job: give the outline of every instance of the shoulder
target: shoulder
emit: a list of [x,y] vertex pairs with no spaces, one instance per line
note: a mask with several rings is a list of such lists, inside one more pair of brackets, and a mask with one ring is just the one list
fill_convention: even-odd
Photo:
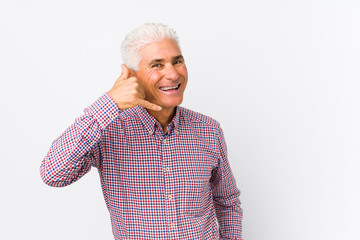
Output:
[[216,120],[213,118],[198,112],[182,107],[179,106],[181,112],[181,116],[182,120],[191,125],[200,125],[205,126],[211,128],[220,129],[220,123]]
[[135,107],[133,108],[129,108],[124,110],[118,109],[116,114],[113,118],[111,123],[109,124],[104,132],[110,132],[115,131],[118,133],[124,132],[122,131],[126,129],[142,126],[138,115],[136,111]]
[[123,110],[118,110],[120,111],[119,114],[119,118],[120,120],[124,120],[138,118],[138,116],[136,108],[138,108],[137,105],[136,107],[130,108]]

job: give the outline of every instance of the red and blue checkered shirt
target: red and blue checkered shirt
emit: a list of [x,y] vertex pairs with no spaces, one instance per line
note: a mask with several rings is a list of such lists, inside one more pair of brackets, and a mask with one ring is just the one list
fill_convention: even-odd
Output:
[[113,99],[106,93],[85,110],[85,114],[77,119],[52,145],[40,168],[42,178],[49,186],[62,187],[73,183],[89,171],[92,166],[97,168],[100,176],[103,193],[111,218],[113,232],[115,239],[181,239],[241,239],[242,227],[242,211],[240,207],[239,192],[229,165],[224,137],[218,122],[211,118],[179,106],[172,121],[167,127],[167,133],[164,134],[161,125],[145,109],[139,106],[120,111]]

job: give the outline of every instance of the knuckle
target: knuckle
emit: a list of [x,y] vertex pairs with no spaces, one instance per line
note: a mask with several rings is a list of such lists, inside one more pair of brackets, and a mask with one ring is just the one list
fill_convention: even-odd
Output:
[[133,82],[133,84],[134,88],[139,89],[140,87],[139,83],[137,81]]
[[137,101],[137,97],[134,95],[130,95],[129,100],[132,104],[133,103]]
[[146,101],[145,100],[144,104],[146,107],[151,108],[152,106],[152,104],[150,102]]
[[136,97],[140,95],[138,91],[134,90],[131,91],[131,96],[132,96]]
[[133,82],[137,82],[137,79],[135,77],[131,77],[127,79],[128,81]]

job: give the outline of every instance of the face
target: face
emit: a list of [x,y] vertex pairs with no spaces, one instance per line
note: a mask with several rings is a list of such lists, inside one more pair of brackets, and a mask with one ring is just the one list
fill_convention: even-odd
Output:
[[139,64],[139,70],[134,73],[140,83],[143,87],[145,92],[145,100],[149,101],[160,106],[165,110],[171,110],[182,103],[183,94],[186,87],[188,76],[187,69],[181,52],[176,42],[170,39],[165,39],[161,41],[149,44],[142,48],[140,52],[142,58]]

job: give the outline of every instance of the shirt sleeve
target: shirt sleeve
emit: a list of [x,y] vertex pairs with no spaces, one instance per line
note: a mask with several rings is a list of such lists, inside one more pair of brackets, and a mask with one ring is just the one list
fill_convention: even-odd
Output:
[[76,119],[74,123],[61,134],[52,144],[49,151],[43,160],[40,167],[40,174],[43,181],[50,186],[59,187],[66,186],[76,181],[88,172],[89,172],[92,166],[99,167],[101,162],[100,144],[102,131],[119,115],[120,111],[112,98],[106,93],[105,93],[89,107],[84,110],[84,115]]
[[218,167],[213,173],[211,181],[212,185],[213,197],[216,213],[219,225],[220,239],[242,240],[242,220],[243,212],[240,206],[240,198],[239,200],[240,192],[236,185],[235,179],[231,170],[228,160],[227,153],[227,149],[222,129],[219,128],[218,144],[219,148],[219,154],[220,158]]

